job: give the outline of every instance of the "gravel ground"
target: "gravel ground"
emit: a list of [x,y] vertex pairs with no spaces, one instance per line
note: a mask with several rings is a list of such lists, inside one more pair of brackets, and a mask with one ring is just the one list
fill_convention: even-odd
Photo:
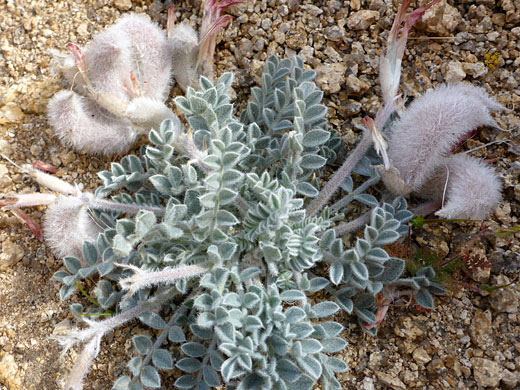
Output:
[[[344,389],[447,389],[520,388],[520,284],[516,282],[520,268],[520,232],[503,238],[491,237],[476,244],[475,251],[494,263],[490,275],[481,275],[480,281],[495,285],[513,284],[486,295],[460,288],[437,300],[437,308],[428,314],[401,307],[392,308],[377,337],[365,336],[351,319],[337,317],[346,327],[344,334],[350,345],[341,355],[351,369],[339,377]],[[348,149],[354,145],[358,135],[352,124],[366,114],[374,116],[380,103],[377,70],[378,58],[393,20],[397,0],[334,0],[313,2],[309,0],[258,0],[233,8],[235,19],[222,35],[216,54],[216,72],[235,71],[237,99],[243,106],[250,87],[257,84],[265,59],[273,53],[281,57],[299,54],[308,66],[318,71],[318,84],[324,91],[331,125],[340,131]],[[40,160],[49,162],[58,168],[57,176],[93,190],[98,184],[95,173],[109,166],[110,159],[78,154],[63,147],[53,136],[45,117],[45,108],[49,98],[64,85],[53,73],[50,49],[63,50],[67,42],[86,43],[92,35],[128,12],[145,13],[165,27],[168,2],[117,0],[57,1],[3,0],[0,4],[0,151],[20,164]],[[509,110],[495,116],[499,125],[510,132],[485,130],[466,144],[469,149],[497,140],[505,141],[478,150],[474,155],[492,160],[504,181],[504,202],[485,223],[494,230],[518,225],[520,190],[519,177],[520,89],[520,15],[520,0],[448,0],[432,8],[412,32],[403,63],[403,91],[412,98],[441,82],[466,80],[483,87]],[[1,211],[0,219],[0,390],[33,389],[50,390],[59,389],[76,355],[74,350],[61,359],[58,347],[49,337],[70,327],[73,321],[66,303],[59,302],[59,285],[50,279],[62,263],[10,213]],[[131,350],[130,336],[137,324],[133,323],[107,337],[86,381],[86,389],[111,389],[112,379],[123,372]],[[446,255],[451,254],[479,228],[476,224],[450,226],[445,224],[418,230],[415,240],[420,245]],[[0,160],[0,193],[38,191],[37,185],[6,162]],[[176,7],[179,19],[187,19],[196,27],[200,22],[200,2],[182,0]],[[165,375],[165,389],[180,375],[175,370]],[[45,210],[34,208],[29,214],[38,219]],[[172,96],[181,91],[174,86]]]

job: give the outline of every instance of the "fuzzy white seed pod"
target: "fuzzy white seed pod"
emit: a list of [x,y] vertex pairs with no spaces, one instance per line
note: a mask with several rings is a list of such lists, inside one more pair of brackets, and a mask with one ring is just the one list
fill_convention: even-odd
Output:
[[48,107],[48,119],[54,131],[61,141],[78,151],[110,155],[126,152],[131,146],[135,140],[137,135],[136,131],[132,129],[130,121],[119,118],[102,108],[91,99],[85,98],[71,91],[60,91],[50,101]]
[[162,102],[148,97],[141,97],[133,100],[128,106],[126,112],[127,117],[135,124],[148,132],[151,128],[158,130],[162,122],[167,119],[171,119],[176,123],[180,123],[176,115]]
[[[111,28],[109,28],[95,35],[92,41],[87,44],[84,50],[84,54],[87,73],[88,78],[96,94],[102,94],[111,96],[124,103],[128,103],[132,96],[130,87],[132,86],[131,73],[134,68],[134,60],[132,48],[132,44],[126,36]],[[88,91],[77,90],[83,95],[88,96]]]
[[486,218],[495,207],[499,204],[501,197],[501,182],[493,169],[487,164],[470,156],[463,154],[459,154],[450,157],[447,161],[447,167],[449,174],[447,179],[446,194],[446,201],[444,206],[435,214],[444,218],[455,218],[482,219]]
[[390,136],[388,154],[393,164],[400,173],[407,186],[413,191],[417,191],[433,174],[451,152],[455,145],[472,131],[482,126],[496,126],[494,119],[490,116],[490,109],[498,109],[502,106],[493,103],[493,99],[477,88],[464,85],[456,84],[454,85],[443,85],[426,93],[412,102],[394,126]]
[[172,30],[169,40],[171,51],[173,58],[173,74],[177,82],[184,92],[193,82],[197,82],[197,76],[196,72],[199,47],[198,44],[198,36],[194,29],[186,23],[181,23]]
[[69,197],[59,196],[54,203],[49,206],[45,214],[43,224],[45,241],[53,250],[57,257],[74,256],[81,259],[83,243],[85,240],[95,243],[98,235],[102,230],[93,220],[89,215],[88,210],[83,201],[76,197]]
[[166,36],[165,32],[154,23],[145,15],[130,14],[120,18],[112,28],[116,34],[120,34],[126,37],[131,46],[132,60],[130,64],[132,67],[132,71],[140,85],[138,85],[141,95],[162,101],[167,98],[171,81],[171,48]]

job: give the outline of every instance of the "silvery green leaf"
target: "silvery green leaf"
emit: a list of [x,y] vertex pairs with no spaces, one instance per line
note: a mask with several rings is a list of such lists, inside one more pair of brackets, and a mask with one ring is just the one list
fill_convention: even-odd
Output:
[[282,257],[282,255],[279,249],[273,245],[266,243],[260,242],[259,245],[266,260],[266,261],[275,262],[279,261]]
[[233,214],[228,211],[224,210],[219,210],[217,214],[217,223],[222,226],[232,226],[237,224],[240,222]]
[[436,282],[431,282],[431,284],[428,288],[429,292],[436,295],[442,295],[446,293],[446,289],[440,284]]
[[210,361],[211,364],[215,369],[220,371],[221,369],[222,364],[224,361],[224,359],[221,353],[217,351],[213,350],[209,351]]
[[131,381],[131,378],[127,376],[123,376],[123,377],[118,378],[116,382],[114,384],[112,388],[112,390],[129,390],[129,385]]
[[257,87],[253,87],[251,90],[251,94],[253,98],[256,102],[262,102],[264,98],[264,96],[262,91],[263,90]]
[[65,266],[70,273],[74,275],[81,269],[81,264],[80,260],[75,257],[72,257],[68,256],[63,259],[63,262]]
[[149,146],[147,146],[146,151],[146,155],[149,159],[154,160],[158,160],[164,157],[164,153],[160,150],[156,148]]
[[174,386],[181,389],[191,389],[197,385],[197,378],[191,375],[183,375],[175,381]]
[[416,302],[422,307],[426,309],[433,309],[434,307],[434,303],[433,298],[429,291],[425,288],[421,288],[423,289],[418,290],[413,296]]
[[235,369],[237,362],[238,361],[234,358],[229,358],[222,363],[221,369],[221,373],[223,377],[225,382],[228,382],[235,377],[239,375],[240,375],[240,371]]
[[399,278],[402,274],[404,270],[405,266],[405,261],[397,258],[390,258],[384,263],[385,269],[383,273],[380,278],[382,282],[387,283],[391,282]]
[[75,288],[76,279],[77,281],[78,277],[77,275],[68,275],[63,278],[63,283],[66,285],[73,285]]
[[319,121],[326,115],[327,111],[327,107],[323,105],[319,104],[308,108],[305,113],[305,121],[311,124],[315,123]]
[[322,373],[322,366],[320,362],[314,358],[310,356],[306,356],[297,360],[300,366],[304,369],[306,373],[310,375],[313,379],[318,380],[320,377]]
[[316,147],[325,143],[330,137],[330,132],[325,130],[319,129],[315,129],[306,133],[303,139],[303,146],[308,147]]
[[112,249],[113,247],[115,253],[121,256],[128,256],[132,250],[133,249],[133,245],[127,240],[122,236],[118,234],[114,238],[113,244],[112,245]]
[[334,239],[330,248],[331,253],[334,257],[339,258],[342,256],[343,252],[343,243],[341,239]]
[[373,168],[371,167],[371,163],[369,158],[365,156],[359,161],[359,162],[354,169],[354,172],[360,175],[365,176],[371,176],[373,172]]
[[230,292],[225,295],[222,302],[223,305],[234,307],[239,307],[241,306],[241,302],[240,298],[238,294],[233,292]]
[[377,261],[380,262],[384,262],[389,259],[389,256],[385,250],[377,247],[375,248],[370,249],[366,255],[367,260]]
[[217,246],[215,245],[210,245],[207,250],[208,258],[208,260],[216,263],[220,263],[222,259]]
[[373,324],[377,322],[375,315],[370,311],[366,309],[360,309],[354,308],[355,313],[361,320],[370,324]]
[[113,176],[117,177],[120,176],[124,176],[126,173],[124,169],[121,164],[114,162],[112,162],[111,165],[111,169]]
[[387,245],[396,241],[400,236],[398,232],[397,231],[389,230],[385,230],[379,234],[375,242],[376,245]]
[[269,338],[269,342],[270,346],[275,354],[280,356],[284,356],[287,352],[288,351],[289,341],[285,338],[281,337],[281,336],[276,334],[272,334]]
[[247,106],[247,116],[248,116],[250,120],[256,120],[260,115],[260,110],[258,104],[257,104],[253,102],[249,102]]
[[189,99],[190,106],[192,111],[197,114],[201,114],[208,109],[208,104],[204,99],[194,96]]
[[247,281],[260,274],[261,272],[259,268],[255,267],[250,267],[240,272],[240,281],[243,282]]
[[203,356],[206,352],[206,347],[199,343],[195,342],[187,342],[181,346],[182,351],[188,356],[193,357],[199,357]]
[[306,296],[302,291],[298,290],[285,290],[280,296],[280,298],[284,301],[289,301],[287,302],[293,301],[306,300]]
[[286,317],[285,321],[290,324],[295,323],[300,321],[306,317],[306,314],[304,310],[299,307],[295,306],[291,307],[287,310],[284,313]]
[[126,237],[127,236],[134,233],[135,227],[135,222],[131,220],[125,219],[119,219],[116,224],[116,232]]
[[64,271],[58,271],[53,274],[53,278],[59,281],[63,282],[64,278],[71,276],[68,272]]
[[365,227],[364,236],[365,240],[372,242],[376,240],[379,234],[378,230],[375,228],[371,226],[367,226]]
[[323,348],[323,352],[330,353],[336,353],[344,349],[348,344],[344,339],[338,337],[335,337],[331,338],[322,339],[321,344]]
[[331,357],[327,357],[327,359],[325,363],[326,366],[334,372],[345,372],[348,368],[347,364],[342,360],[337,358]]
[[218,85],[222,85],[224,88],[224,90],[226,90],[231,87],[234,77],[233,73],[229,72],[226,72],[221,75],[217,82]]
[[301,343],[302,348],[302,352],[306,354],[315,354],[320,352],[323,348],[321,342],[315,339],[309,338],[300,341]]
[[153,365],[159,369],[165,370],[169,370],[173,368],[173,360],[171,356],[170,352],[164,349],[158,349],[153,353],[152,357],[152,361]]
[[242,378],[241,377],[240,383],[236,389],[237,390],[263,389],[270,385],[271,379],[264,375],[262,375],[256,372],[252,372],[254,373],[249,374]]
[[[210,80],[203,76],[201,76],[199,80],[199,86],[202,91],[205,91],[209,89],[214,87],[213,83]],[[215,91],[216,93],[216,90]]]
[[394,219],[391,219],[386,221],[382,228],[384,230],[397,230],[399,227],[400,226],[400,222],[398,220]]
[[302,374],[301,369],[294,363],[288,359],[281,359],[277,362],[276,369],[277,373],[279,374],[281,378],[290,383],[295,382]]
[[379,202],[377,200],[373,195],[365,194],[362,194],[354,196],[354,199],[370,207],[374,207],[378,206]]
[[344,328],[341,324],[332,321],[328,321],[328,322],[321,323],[321,325],[327,337],[333,337],[338,335]]
[[157,190],[158,191],[163,194],[168,195],[170,194],[171,184],[169,180],[166,176],[162,175],[155,175],[149,178],[149,179],[152,184]]
[[186,339],[183,330],[178,326],[173,326],[169,329],[168,334],[168,339],[173,342],[178,343],[180,343],[186,341]]
[[208,294],[200,294],[195,298],[194,302],[194,306],[197,308],[204,310],[211,310],[213,309],[214,299]]
[[244,328],[246,331],[251,332],[257,329],[263,328],[264,327],[262,322],[259,317],[250,315],[248,315],[245,322]]
[[232,324],[228,322],[225,322],[215,327],[215,332],[221,341],[231,343],[235,343],[235,330]]
[[313,326],[309,323],[300,322],[298,323],[291,324],[290,329],[291,332],[296,334],[296,338],[300,339],[304,339],[312,334],[314,330]]
[[435,276],[435,272],[433,268],[434,267],[429,266],[428,267],[424,267],[420,269],[416,272],[416,276],[423,276],[427,278],[428,279],[433,279]]
[[75,284],[71,284],[69,285],[65,285],[60,288],[60,293],[59,291],[60,298],[61,300],[65,300],[71,296],[75,292],[76,288]]
[[200,370],[202,366],[200,360],[192,358],[181,358],[175,365],[175,366],[183,371],[188,373],[192,373],[196,372]]
[[339,306],[336,303],[328,301],[327,301],[316,304],[312,308],[312,309],[315,313],[315,318],[320,318],[327,317],[335,313],[339,310]]
[[155,313],[151,312],[145,312],[138,316],[138,317],[140,321],[154,329],[163,329],[167,326],[165,322],[160,316]]
[[174,99],[174,101],[177,107],[182,111],[186,113],[191,113],[191,107],[189,101],[185,97],[179,96]]
[[[209,340],[213,338],[214,334],[212,330],[205,327],[203,327],[198,324],[190,324],[190,329],[194,335],[201,339],[205,340]],[[225,313],[227,314],[224,309],[220,308],[216,309],[218,310],[219,309]]]
[[73,315],[78,315],[82,313],[83,311],[83,305],[82,305],[79,303],[74,303],[70,305],[70,309]]
[[292,122],[288,120],[282,120],[276,124],[272,129],[273,132],[277,132],[279,133],[293,128],[294,126]]
[[215,108],[215,113],[220,124],[224,123],[231,118],[232,114],[233,105],[229,104],[222,104]]
[[287,386],[286,390],[312,390],[315,384],[315,381],[313,380],[308,376],[304,374],[300,376],[298,380],[293,383],[288,383]]
[[365,264],[368,270],[369,278],[371,280],[380,277],[383,273],[385,268],[382,264],[375,262],[368,262]]
[[[252,371],[252,366],[253,362],[251,356],[248,354],[241,353],[237,355],[236,356],[236,360],[239,367],[236,368],[244,370],[248,372]],[[251,351],[251,348],[248,349]]]
[[360,257],[364,257],[365,254],[370,250],[371,246],[369,242],[368,241],[361,238],[359,238],[356,240],[356,244],[355,248],[357,252]]
[[332,245],[333,241],[336,237],[335,232],[333,229],[331,229],[324,232],[321,238],[320,245],[321,248],[327,249]]
[[208,104],[212,106],[216,104],[217,100],[217,92],[216,88],[212,87],[206,89],[202,95],[202,99],[206,101]]
[[233,203],[235,199],[237,196],[237,192],[227,188],[222,188],[218,194],[218,198],[220,206],[224,206]]
[[216,370],[212,367],[208,365],[205,365],[203,369],[203,377],[206,384],[213,387],[217,387],[221,385],[221,382],[218,374]]
[[132,341],[138,353],[142,355],[147,355],[145,354],[151,353],[150,352],[152,348],[152,342],[148,336],[140,335],[132,337]]
[[112,262],[104,262],[97,265],[97,268],[101,278],[109,274],[115,267],[114,263]]
[[344,268],[343,265],[338,262],[334,262],[330,265],[329,272],[329,277],[332,283],[336,285],[338,285],[342,280],[344,272]]
[[313,199],[315,197],[319,194],[319,192],[314,186],[307,182],[300,182],[296,185],[296,189],[298,193]]
[[142,384],[140,383],[133,383],[129,385],[128,390],[143,390],[144,388]]
[[214,325],[215,321],[215,316],[213,313],[209,312],[202,312],[197,318],[197,323],[199,326],[208,328]]
[[349,262],[350,268],[355,276],[361,280],[368,280],[369,276],[368,270],[366,266],[362,262],[358,261]]
[[237,170],[233,169],[227,169],[222,175],[222,180],[224,184],[228,187],[230,187],[240,183],[243,177],[243,174]]
[[80,269],[78,273],[82,278],[86,278],[93,274],[97,269],[96,265],[91,267],[85,268]]
[[368,293],[365,293],[361,294],[356,298],[355,303],[356,308],[361,309],[367,309],[373,307],[375,303],[375,296],[372,294]]
[[142,367],[142,362],[143,362],[141,357],[135,357],[129,361],[127,365],[130,371],[134,376],[138,376]]
[[310,285],[308,291],[314,293],[325,288],[329,285],[329,281],[326,279],[322,277],[315,277],[309,281]]
[[90,265],[92,265],[96,264],[98,258],[98,254],[97,249],[95,245],[88,241],[84,241],[83,243],[82,252],[84,260]]
[[313,170],[321,168],[326,164],[326,158],[323,157],[318,155],[312,154],[308,154],[306,155],[305,155],[301,158],[300,165],[302,168],[309,169]]
[[232,258],[236,251],[238,247],[239,246],[235,243],[231,242],[228,242],[221,244],[219,249],[223,260],[229,260]]

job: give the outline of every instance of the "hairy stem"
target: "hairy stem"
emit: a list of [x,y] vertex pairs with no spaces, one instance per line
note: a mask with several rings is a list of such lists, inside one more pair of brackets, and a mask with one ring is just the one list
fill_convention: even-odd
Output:
[[370,218],[372,211],[372,209],[353,220],[347,223],[341,224],[335,227],[334,230],[337,236],[341,236],[359,229],[363,227],[370,222]]
[[[183,304],[181,304],[174,313],[169,320],[164,330],[163,329],[153,345],[150,353],[143,359],[142,367],[146,367],[149,363],[153,356],[153,352],[160,348],[163,343],[166,339],[168,335],[170,328],[174,326],[179,317],[185,314],[187,307]],[[134,376],[129,384],[134,384],[138,378],[138,376]],[[189,300],[193,294],[193,293],[187,297],[184,301],[185,302]]]
[[127,213],[132,214],[136,214],[142,210],[146,211],[150,211],[158,215],[162,215],[165,213],[165,209],[161,207],[150,206],[133,204],[129,204],[121,203],[99,198],[92,194],[86,193],[82,195],[82,199],[87,203],[89,207],[108,211],[115,211]]
[[371,177],[349,194],[344,197],[335,203],[330,207],[330,213],[334,213],[338,211],[343,207],[349,204],[353,200],[355,196],[362,193],[371,186],[381,181],[379,175],[375,176],[376,177]]
[[307,212],[307,216],[313,216],[321,210],[339,187],[343,181],[353,170],[357,164],[368,150],[373,142],[369,132],[365,130],[363,137],[354,150],[348,157],[340,168],[332,176],[316,198],[310,203],[306,210]]

